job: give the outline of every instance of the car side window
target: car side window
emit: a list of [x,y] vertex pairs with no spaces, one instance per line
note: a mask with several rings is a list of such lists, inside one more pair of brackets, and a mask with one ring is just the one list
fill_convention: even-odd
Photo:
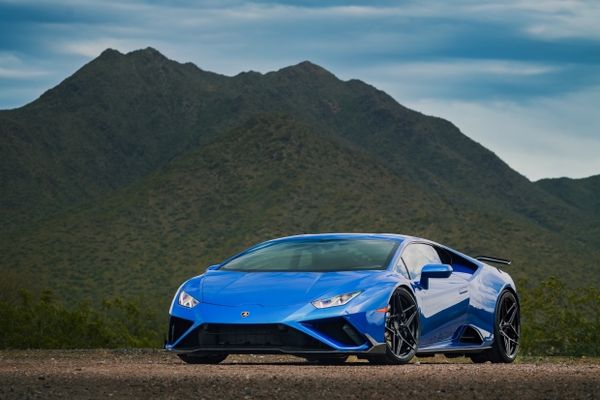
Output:
[[428,264],[441,264],[441,260],[437,251],[432,246],[425,244],[416,243],[408,245],[404,250],[401,257],[405,264],[409,272],[411,279],[419,279],[421,274],[421,269]]

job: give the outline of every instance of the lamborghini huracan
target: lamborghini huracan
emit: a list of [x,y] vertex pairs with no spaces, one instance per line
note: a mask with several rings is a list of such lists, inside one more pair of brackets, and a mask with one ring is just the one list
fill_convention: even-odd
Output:
[[184,362],[196,364],[219,363],[230,354],[249,353],[282,353],[296,355],[316,363],[342,363],[350,354],[377,364],[405,364],[415,356],[423,357],[442,354],[449,357],[468,356],[475,362],[511,363],[517,355],[520,337],[520,316],[519,299],[514,282],[507,273],[489,264],[510,264],[509,260],[485,256],[471,257],[443,245],[422,238],[393,234],[352,234],[340,233],[290,236],[263,242],[208,268],[205,273],[187,280],[177,291],[172,302],[165,350],[176,353]]

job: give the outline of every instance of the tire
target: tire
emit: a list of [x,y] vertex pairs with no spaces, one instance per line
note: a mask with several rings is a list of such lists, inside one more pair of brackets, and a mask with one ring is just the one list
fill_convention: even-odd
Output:
[[518,352],[520,336],[520,307],[517,299],[513,292],[506,290],[501,295],[497,303],[496,307],[494,327],[494,341],[491,348],[481,353],[473,354],[470,357],[474,363],[482,363],[488,361],[495,363],[512,363],[515,359]]
[[386,343],[386,353],[382,355],[372,356],[367,358],[372,364],[406,364],[415,356],[418,346],[420,333],[419,316],[419,310],[415,299],[411,293],[405,288],[398,288],[391,297],[385,319],[384,328],[384,335]]
[[183,361],[188,364],[217,364],[224,360],[227,356],[227,354],[208,354],[204,355],[194,354],[178,354],[178,357]]
[[308,362],[311,363],[326,365],[340,365],[346,362],[348,356],[344,355],[340,355],[342,356],[329,356],[309,357],[305,357]]

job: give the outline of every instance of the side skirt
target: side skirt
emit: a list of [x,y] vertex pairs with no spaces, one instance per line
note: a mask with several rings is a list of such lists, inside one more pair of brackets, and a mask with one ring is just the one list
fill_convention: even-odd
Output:
[[451,348],[435,348],[420,350],[417,351],[416,356],[419,357],[425,357],[432,356],[436,354],[449,354],[459,356],[462,354],[468,354],[479,353],[486,350],[491,348],[491,346],[461,346],[463,347]]
[[348,352],[336,350],[318,350],[285,348],[237,347],[207,347],[183,349],[166,349],[167,352],[179,354],[189,354],[193,353],[198,354],[207,353],[212,354],[216,353],[229,354],[279,354],[302,355],[338,355],[340,354],[351,355],[384,354],[386,350],[385,345],[372,346],[369,350],[363,351],[348,351]]

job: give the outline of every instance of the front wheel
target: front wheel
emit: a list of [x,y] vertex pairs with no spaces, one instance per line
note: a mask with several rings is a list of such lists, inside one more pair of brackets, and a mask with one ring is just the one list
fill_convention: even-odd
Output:
[[368,359],[371,363],[378,364],[406,364],[413,358],[417,350],[419,335],[419,312],[416,301],[412,294],[405,288],[399,288],[394,293],[390,299],[384,326],[384,335],[386,343],[386,353],[382,355],[369,357]]
[[469,356],[474,363],[482,363],[488,361],[495,363],[511,363],[515,360],[518,350],[520,338],[520,309],[518,301],[515,295],[509,291],[505,291],[501,295],[497,304],[494,328],[494,342],[491,349]]
[[224,360],[227,356],[227,354],[195,354],[178,354],[179,358],[186,363],[191,364],[217,364]]

